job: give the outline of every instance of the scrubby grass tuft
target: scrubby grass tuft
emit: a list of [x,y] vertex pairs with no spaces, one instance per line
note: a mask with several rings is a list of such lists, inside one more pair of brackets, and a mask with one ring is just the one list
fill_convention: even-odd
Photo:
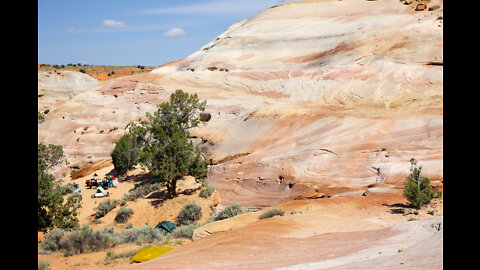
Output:
[[96,213],[95,216],[96,218],[100,218],[104,216],[109,212],[115,208],[119,203],[119,201],[118,200],[114,200],[108,199],[100,203],[96,209]]
[[215,190],[216,189],[212,186],[209,186],[205,188],[200,191],[199,196],[203,198],[207,198],[211,196]]
[[122,242],[118,234],[114,233],[112,226],[104,228],[103,230],[99,230],[95,231],[87,225],[84,225],[80,230],[74,231],[67,236],[62,238],[60,242],[60,248],[67,256],[75,254],[92,252],[107,249],[105,248],[110,248]]
[[125,223],[130,217],[134,212],[134,210],[130,208],[122,207],[117,211],[115,218],[115,221],[118,223]]
[[51,269],[50,266],[50,262],[46,260],[38,260],[38,270],[47,270]]
[[232,204],[226,207],[216,216],[215,220],[221,220],[233,217],[241,213],[242,211],[238,203],[232,203]]
[[201,218],[202,214],[201,210],[202,210],[201,206],[198,205],[194,203],[187,203],[181,210],[177,218],[177,221],[182,225],[189,225],[193,223]]
[[59,245],[60,241],[65,233],[66,232],[62,229],[56,228],[52,230],[49,233],[44,235],[45,240],[41,242],[39,246],[41,250],[52,251],[56,251],[58,250],[60,246]]
[[260,218],[258,219],[262,219],[269,218],[275,216],[283,216],[284,214],[284,210],[282,209],[273,208],[266,211],[258,217]]
[[137,227],[130,229],[124,229],[121,234],[121,236],[123,243],[134,243],[139,244],[146,243],[150,243],[162,240],[164,236],[163,237],[163,233],[159,230],[154,228],[148,225],[142,225],[144,226]]
[[201,226],[200,225],[197,221],[196,223],[188,225],[184,225],[177,228],[172,232],[172,236],[176,238],[183,238],[192,239],[193,234],[194,230]]

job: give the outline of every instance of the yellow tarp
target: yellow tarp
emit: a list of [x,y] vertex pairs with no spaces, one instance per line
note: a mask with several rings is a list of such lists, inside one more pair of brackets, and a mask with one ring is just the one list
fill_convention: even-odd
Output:
[[150,247],[147,247],[139,250],[132,258],[129,263],[132,264],[133,262],[138,263],[144,262],[160,256],[173,249],[173,248],[169,247],[165,247],[154,246]]

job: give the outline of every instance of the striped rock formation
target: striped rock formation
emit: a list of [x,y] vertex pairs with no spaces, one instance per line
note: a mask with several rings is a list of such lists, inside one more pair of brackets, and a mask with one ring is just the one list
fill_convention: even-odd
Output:
[[371,187],[400,188],[409,170],[412,156],[423,166],[423,174],[434,180],[443,180],[443,1],[425,1],[305,0],[271,7],[250,18],[234,24],[215,39],[186,58],[158,67],[150,73],[122,77],[103,82],[51,109],[44,123],[39,124],[39,141],[63,145],[70,165],[80,167],[108,157],[129,121],[137,121],[153,110],[176,89],[182,89],[207,100],[206,113],[210,113],[210,120],[191,132],[209,164],[209,180],[216,188],[224,205],[237,202],[244,206],[262,207],[294,198],[306,192],[320,192],[328,195]]

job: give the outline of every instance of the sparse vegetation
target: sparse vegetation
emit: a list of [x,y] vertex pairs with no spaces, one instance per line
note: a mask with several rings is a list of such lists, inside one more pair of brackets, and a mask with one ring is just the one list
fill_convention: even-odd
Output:
[[177,228],[172,232],[172,236],[176,238],[181,238],[192,239],[193,234],[194,230],[201,226],[198,222],[195,222],[195,223],[187,225],[184,225]]
[[68,184],[62,186],[60,185],[56,188],[58,188],[61,195],[63,196],[68,194],[72,194],[75,190],[75,189],[72,183],[68,183]]
[[38,260],[38,270],[47,270],[51,269],[50,266],[50,262],[46,260]]
[[44,113],[40,112],[38,112],[38,124],[40,124],[44,122],[45,120],[45,118]]
[[88,225],[84,225],[80,230],[76,230],[69,234],[64,233],[62,229],[53,230],[45,236],[46,240],[40,243],[40,248],[44,250],[55,251],[61,251],[67,256],[75,254],[84,253],[102,250],[116,245],[120,243],[120,239],[117,234],[113,232],[113,227],[107,227],[102,230],[94,231]]
[[133,209],[124,207],[120,207],[120,208],[117,212],[115,217],[115,221],[118,223],[123,223],[127,222],[129,218],[133,215],[134,211]]
[[163,233],[159,230],[152,227],[148,225],[144,225],[142,226],[129,229],[124,229],[121,233],[120,237],[121,237],[123,243],[137,243],[135,244],[150,243],[164,239]]
[[201,208],[202,207],[194,203],[187,203],[181,210],[178,215],[177,220],[181,225],[189,225],[200,219],[202,215]]
[[100,263],[104,265],[108,265],[114,263],[117,259],[124,258],[131,258],[137,253],[140,248],[136,248],[134,249],[125,251],[117,253],[114,251],[107,251],[106,256],[106,258],[100,262]]
[[92,65],[77,63],[79,64],[70,64],[63,65],[38,64],[38,71],[44,71],[48,72],[55,71],[59,69],[67,71],[76,71],[81,72],[102,81],[123,76],[131,75],[135,73],[140,73],[149,72],[155,68],[154,66],[143,66],[139,65],[135,66],[119,66],[97,65]]
[[215,218],[215,220],[221,220],[233,217],[241,213],[242,211],[238,203],[232,203],[232,204],[226,207],[220,212],[218,214]]
[[215,190],[216,189],[212,186],[207,186],[207,187],[201,190],[199,194],[199,196],[203,198],[207,198],[211,196]]
[[441,197],[441,193],[433,191],[433,187],[430,183],[429,178],[421,176],[422,166],[417,167],[417,161],[413,158],[410,160],[411,166],[410,171],[412,172],[406,177],[406,181],[404,183],[403,195],[415,209],[420,209],[423,205],[427,204],[435,197]]
[[262,214],[259,217],[259,219],[264,219],[269,218],[275,216],[282,216],[284,215],[284,211],[283,209],[273,208],[268,210],[267,210]]
[[150,226],[146,225],[129,229],[124,229],[120,232],[115,232],[113,226],[108,226],[100,230],[94,230],[87,225],[85,225],[80,229],[75,230],[68,234],[62,229],[53,229],[47,234],[45,234],[45,240],[39,244],[39,253],[55,252],[59,251],[64,253],[65,256],[70,256],[75,254],[88,253],[108,249],[120,244],[126,244],[133,243],[141,245],[142,244],[164,241],[165,237],[161,231]]
[[115,208],[119,203],[119,201],[117,200],[107,199],[104,201],[100,202],[98,206],[95,210],[96,210],[95,216],[96,218],[100,218],[104,216],[109,212]]

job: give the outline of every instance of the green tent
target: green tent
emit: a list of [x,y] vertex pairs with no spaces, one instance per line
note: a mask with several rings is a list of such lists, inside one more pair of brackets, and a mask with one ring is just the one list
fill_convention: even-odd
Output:
[[163,230],[166,233],[171,233],[176,227],[177,226],[173,223],[169,221],[163,221],[159,223],[154,227],[157,229]]
[[132,258],[129,263],[130,264],[135,263],[139,263],[147,261],[155,258],[160,256],[173,249],[173,248],[169,247],[165,247],[154,246],[150,247],[143,248],[137,251],[137,252]]

